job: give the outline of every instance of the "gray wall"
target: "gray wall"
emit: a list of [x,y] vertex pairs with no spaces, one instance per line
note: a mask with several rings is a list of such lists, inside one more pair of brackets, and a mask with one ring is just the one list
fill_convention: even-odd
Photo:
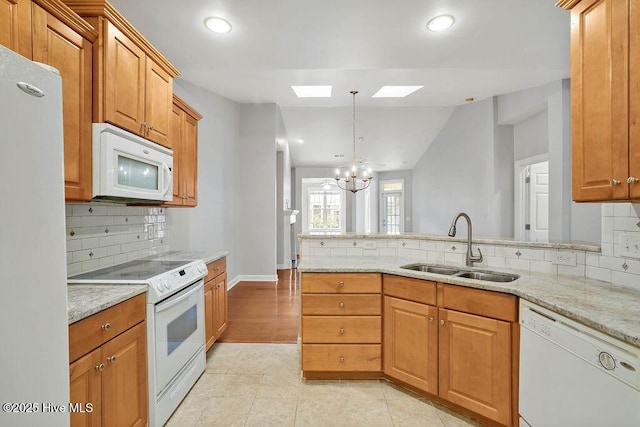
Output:
[[458,107],[419,161],[413,171],[413,232],[442,235],[446,234],[455,214],[464,211],[473,219],[474,235],[496,237],[512,236],[513,230],[513,132],[511,128],[497,125],[497,101],[492,98]]
[[[406,232],[413,232],[413,183],[412,185],[413,173],[411,170],[399,170],[401,171],[380,172],[377,177],[378,185],[378,193],[379,209],[381,209],[381,204],[380,193],[381,189],[380,182],[387,180],[404,179],[404,215],[405,219],[404,230]],[[377,226],[379,229],[379,220]]]
[[[588,204],[572,202],[571,189],[571,148],[570,81],[566,79],[542,86],[504,95],[498,97],[498,115],[500,124],[513,124],[515,128],[515,161],[534,155],[548,153],[550,174],[549,197],[549,241],[578,241],[601,242],[601,204],[597,203]],[[546,140],[546,147],[538,141]]]
[[172,209],[169,218],[171,229],[171,248],[179,250],[228,250],[230,254],[227,259],[228,278],[230,282],[240,273],[238,235],[239,226],[236,213],[233,208],[236,204],[238,184],[235,173],[235,166],[238,162],[238,153],[240,113],[238,104],[228,99],[178,78],[174,80],[174,91],[204,116],[198,125],[198,204],[197,208]]

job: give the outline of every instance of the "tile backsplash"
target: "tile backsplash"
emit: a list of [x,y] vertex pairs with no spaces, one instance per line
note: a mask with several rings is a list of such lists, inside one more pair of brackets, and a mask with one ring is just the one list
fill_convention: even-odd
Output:
[[106,205],[102,203],[66,204],[66,234],[68,275],[75,274],[132,260],[151,255],[169,251],[168,209],[158,207],[131,207],[119,205]]

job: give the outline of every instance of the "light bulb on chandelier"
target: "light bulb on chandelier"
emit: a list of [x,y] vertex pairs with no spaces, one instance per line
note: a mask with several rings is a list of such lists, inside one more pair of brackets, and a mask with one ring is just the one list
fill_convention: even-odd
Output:
[[353,163],[350,171],[348,170],[344,172],[344,177],[341,177],[340,169],[336,169],[335,179],[338,187],[346,191],[350,191],[355,194],[357,192],[368,188],[373,179],[372,171],[369,169],[363,172],[362,178],[357,177],[356,137],[355,126],[355,97],[358,91],[351,91],[353,99]]

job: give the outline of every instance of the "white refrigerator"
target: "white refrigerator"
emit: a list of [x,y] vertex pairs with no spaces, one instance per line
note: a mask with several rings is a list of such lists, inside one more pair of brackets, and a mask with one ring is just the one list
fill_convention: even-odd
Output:
[[0,45],[0,227],[0,405],[0,426],[69,426],[69,380],[65,220],[63,154],[62,93],[60,76],[53,70],[45,69]]

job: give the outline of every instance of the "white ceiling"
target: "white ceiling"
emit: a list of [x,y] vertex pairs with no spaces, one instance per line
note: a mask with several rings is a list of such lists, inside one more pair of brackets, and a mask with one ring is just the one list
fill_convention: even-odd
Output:
[[[554,6],[555,0],[309,0],[137,0],[111,0],[113,5],[180,70],[184,79],[240,103],[274,102],[281,106],[294,164],[298,166],[330,166],[351,162],[351,89],[360,91],[357,100],[357,135],[365,137],[364,144],[358,144],[358,156],[384,166],[373,170],[411,169],[450,115],[454,106],[462,104],[467,96],[478,100],[540,85],[569,76],[569,12]],[[326,99],[297,99],[290,85],[333,85],[333,97]],[[382,85],[425,85],[422,89],[402,99],[370,98]],[[442,33],[430,33],[424,26],[430,18],[444,12],[456,16],[455,26]],[[216,15],[227,19],[233,24],[233,32],[223,35],[212,34],[203,24],[204,18]],[[335,153],[346,153],[347,160],[332,160]],[[300,137],[304,138],[305,144],[294,143]]]

